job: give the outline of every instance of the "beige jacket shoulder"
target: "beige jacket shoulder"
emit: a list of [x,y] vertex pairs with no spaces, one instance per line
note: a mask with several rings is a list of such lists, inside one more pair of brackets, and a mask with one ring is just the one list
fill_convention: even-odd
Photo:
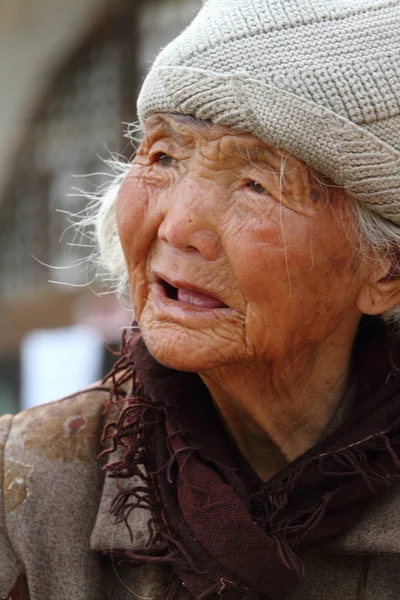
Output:
[[[114,525],[108,509],[118,489],[116,480],[105,477],[96,458],[100,450],[100,437],[103,425],[104,404],[108,396],[108,391],[98,386],[60,401],[25,411],[17,415],[0,417],[0,599],[17,600],[129,600],[136,597],[161,599],[165,572],[152,568],[133,569],[117,567],[102,551],[107,548],[140,546],[146,540],[148,513],[136,510],[130,525],[134,532],[132,541],[124,524]],[[307,578],[293,596],[293,600],[400,600],[400,488],[396,487],[371,507],[360,523],[348,534],[335,543],[305,555]]]

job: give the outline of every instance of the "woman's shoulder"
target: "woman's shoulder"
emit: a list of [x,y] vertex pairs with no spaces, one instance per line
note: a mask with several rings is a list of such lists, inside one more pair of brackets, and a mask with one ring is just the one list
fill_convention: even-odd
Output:
[[104,418],[104,407],[109,395],[108,387],[98,383],[60,400],[24,410],[14,416],[5,415],[0,418],[0,478],[2,482],[4,511],[6,516],[16,514],[41,484],[42,479],[48,479],[48,475],[52,472],[52,481],[55,486],[83,467],[98,470],[97,457],[101,449],[100,441]]
[[[88,460],[97,449],[102,425],[104,406],[109,394],[108,388],[100,383],[93,385],[65,398],[49,403],[24,410],[13,417],[6,416],[2,418],[5,427],[9,427],[6,446],[6,457],[16,452],[24,455],[28,454],[35,458],[60,459],[65,461],[76,460]],[[82,444],[84,438],[86,443]]]
[[365,554],[372,555],[377,554],[400,555],[400,522],[399,518],[400,510],[400,483],[396,482],[386,492],[376,497],[368,506],[360,519],[347,533],[340,537],[337,541],[325,544],[335,552],[346,554]]
[[[103,412],[109,393],[107,386],[96,384],[66,398],[22,411],[15,416],[7,415],[0,418],[0,597],[16,586],[28,567],[36,573],[47,572],[39,581],[55,574],[52,565],[53,553],[46,540],[51,540],[56,528],[57,536],[65,550],[67,564],[80,552],[83,556],[82,563],[86,560],[82,548],[88,541],[96,517],[104,476],[97,459],[101,448],[100,441],[103,425]],[[37,560],[31,551],[31,547],[40,548]],[[26,593],[16,597],[27,598]]]
[[[111,380],[97,382],[65,398],[24,410],[14,416],[6,415],[0,417],[0,476],[3,480],[3,490],[12,491],[4,496],[7,505],[7,500],[12,503],[24,500],[28,493],[28,487],[24,492],[23,487],[39,481],[46,473],[53,472],[54,482],[67,477],[70,473],[76,475],[77,470],[84,468],[99,471],[98,455],[102,451],[101,436],[106,421],[110,417],[111,405],[106,404],[110,396]],[[120,393],[127,393],[121,387]],[[15,496],[14,501],[9,499]]]
[[4,497],[6,512],[15,511],[14,505],[24,501],[28,493],[28,484],[32,479],[32,474],[41,471],[41,464],[45,464],[49,469],[66,473],[65,468],[60,470],[55,464],[82,463],[86,464],[95,461],[100,449],[100,440],[103,423],[104,407],[109,394],[108,387],[98,383],[60,400],[24,410],[14,416],[5,415],[0,418],[0,452],[1,464],[0,469],[3,481],[3,489],[11,492]]

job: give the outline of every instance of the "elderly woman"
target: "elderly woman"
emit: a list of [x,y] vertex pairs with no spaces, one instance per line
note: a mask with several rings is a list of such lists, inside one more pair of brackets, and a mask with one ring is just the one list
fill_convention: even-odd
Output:
[[104,197],[95,217],[101,253],[122,287],[128,284],[139,331],[132,329],[123,340],[120,359],[106,382],[59,402],[2,419],[0,429],[4,459],[0,529],[0,596],[15,600],[124,600],[130,598],[317,600],[398,600],[400,593],[400,385],[394,332],[399,323],[400,287],[400,78],[399,50],[400,2],[396,0],[208,0],[189,28],[160,54],[142,88],[138,105],[144,135],[134,161]]

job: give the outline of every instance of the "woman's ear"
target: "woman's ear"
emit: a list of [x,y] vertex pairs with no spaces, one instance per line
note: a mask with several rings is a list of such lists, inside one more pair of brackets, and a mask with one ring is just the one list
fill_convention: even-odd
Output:
[[393,275],[393,270],[391,261],[387,260],[374,269],[370,277],[360,288],[357,299],[357,306],[361,313],[369,315],[376,315],[384,313],[400,303],[400,274]]

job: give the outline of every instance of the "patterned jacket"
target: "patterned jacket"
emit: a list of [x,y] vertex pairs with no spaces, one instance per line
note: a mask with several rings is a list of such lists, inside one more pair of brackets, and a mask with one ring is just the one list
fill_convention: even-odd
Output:
[[[162,585],[167,575],[160,567],[142,567],[138,569],[117,566],[102,550],[109,548],[142,545],[147,536],[148,513],[143,510],[133,512],[130,523],[133,533],[132,541],[125,524],[114,524],[108,509],[117,492],[117,481],[105,476],[96,457],[100,451],[100,437],[105,417],[103,413],[108,391],[98,386],[59,401],[31,409],[14,416],[7,415],[0,418],[0,599],[19,600],[130,600],[134,598],[163,599]],[[349,533],[334,543],[326,544],[322,551],[309,551],[304,557],[307,575],[291,600],[400,600],[400,487],[396,486],[387,495],[376,499],[362,519]]]

